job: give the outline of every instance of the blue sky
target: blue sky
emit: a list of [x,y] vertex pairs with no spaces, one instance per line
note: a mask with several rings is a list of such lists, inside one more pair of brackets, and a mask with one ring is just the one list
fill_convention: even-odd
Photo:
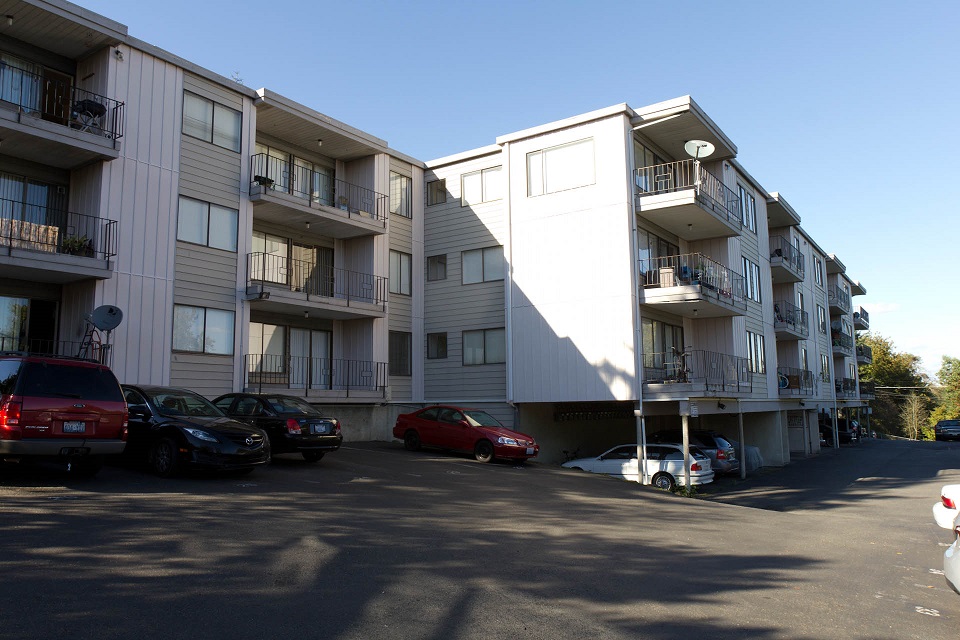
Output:
[[829,1],[783,2],[758,1],[586,2],[329,2],[277,0],[271,2],[83,0],[80,5],[126,25],[132,35],[227,77],[237,74],[249,88],[265,87],[388,141],[391,147],[424,161],[492,143],[500,135],[622,102],[637,107],[689,93],[739,148],[738,160],[769,191],[779,191],[801,215],[803,227],[868,290],[853,302],[870,312],[871,330],[892,340],[897,350],[921,356],[925,370],[935,374],[944,355],[960,358],[958,272],[954,267],[960,218],[958,188],[960,57],[956,38],[960,1],[936,0],[921,3]]

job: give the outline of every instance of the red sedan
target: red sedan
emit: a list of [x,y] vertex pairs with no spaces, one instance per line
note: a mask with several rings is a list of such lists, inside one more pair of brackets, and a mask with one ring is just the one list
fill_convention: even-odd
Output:
[[393,430],[394,437],[403,440],[406,449],[414,451],[426,446],[469,452],[480,462],[489,462],[496,458],[524,461],[537,455],[540,449],[531,436],[513,431],[505,427],[485,411],[451,406],[431,406],[412,413],[399,415]]

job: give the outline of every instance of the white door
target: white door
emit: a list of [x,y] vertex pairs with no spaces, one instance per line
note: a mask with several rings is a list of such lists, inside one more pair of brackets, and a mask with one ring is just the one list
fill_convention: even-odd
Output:
[[310,332],[308,329],[296,328],[290,328],[290,363],[289,386],[293,389],[301,389],[306,388],[307,380],[307,373],[309,369],[310,343]]
[[315,331],[311,331],[311,359],[310,372],[311,388],[326,389],[331,389],[331,372],[332,368],[331,353],[331,333],[327,331]]

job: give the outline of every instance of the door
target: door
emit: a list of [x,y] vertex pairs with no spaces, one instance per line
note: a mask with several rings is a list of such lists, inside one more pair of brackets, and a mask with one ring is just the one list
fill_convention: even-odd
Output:
[[289,385],[291,389],[302,389],[306,388],[310,366],[310,329],[290,328],[290,366]]
[[331,332],[313,330],[311,334],[310,380],[311,388],[322,389],[330,389],[332,385],[332,376],[331,344],[332,336]]
[[42,119],[66,125],[69,121],[71,110],[72,78],[68,75],[48,69],[44,69],[42,75],[42,92],[41,115]]

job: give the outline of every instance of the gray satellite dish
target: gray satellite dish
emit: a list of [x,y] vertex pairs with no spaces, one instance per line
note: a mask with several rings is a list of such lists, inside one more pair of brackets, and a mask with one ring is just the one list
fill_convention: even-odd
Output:
[[118,307],[110,305],[103,305],[95,309],[88,319],[98,330],[107,331],[112,331],[121,323],[123,316],[122,312]]

